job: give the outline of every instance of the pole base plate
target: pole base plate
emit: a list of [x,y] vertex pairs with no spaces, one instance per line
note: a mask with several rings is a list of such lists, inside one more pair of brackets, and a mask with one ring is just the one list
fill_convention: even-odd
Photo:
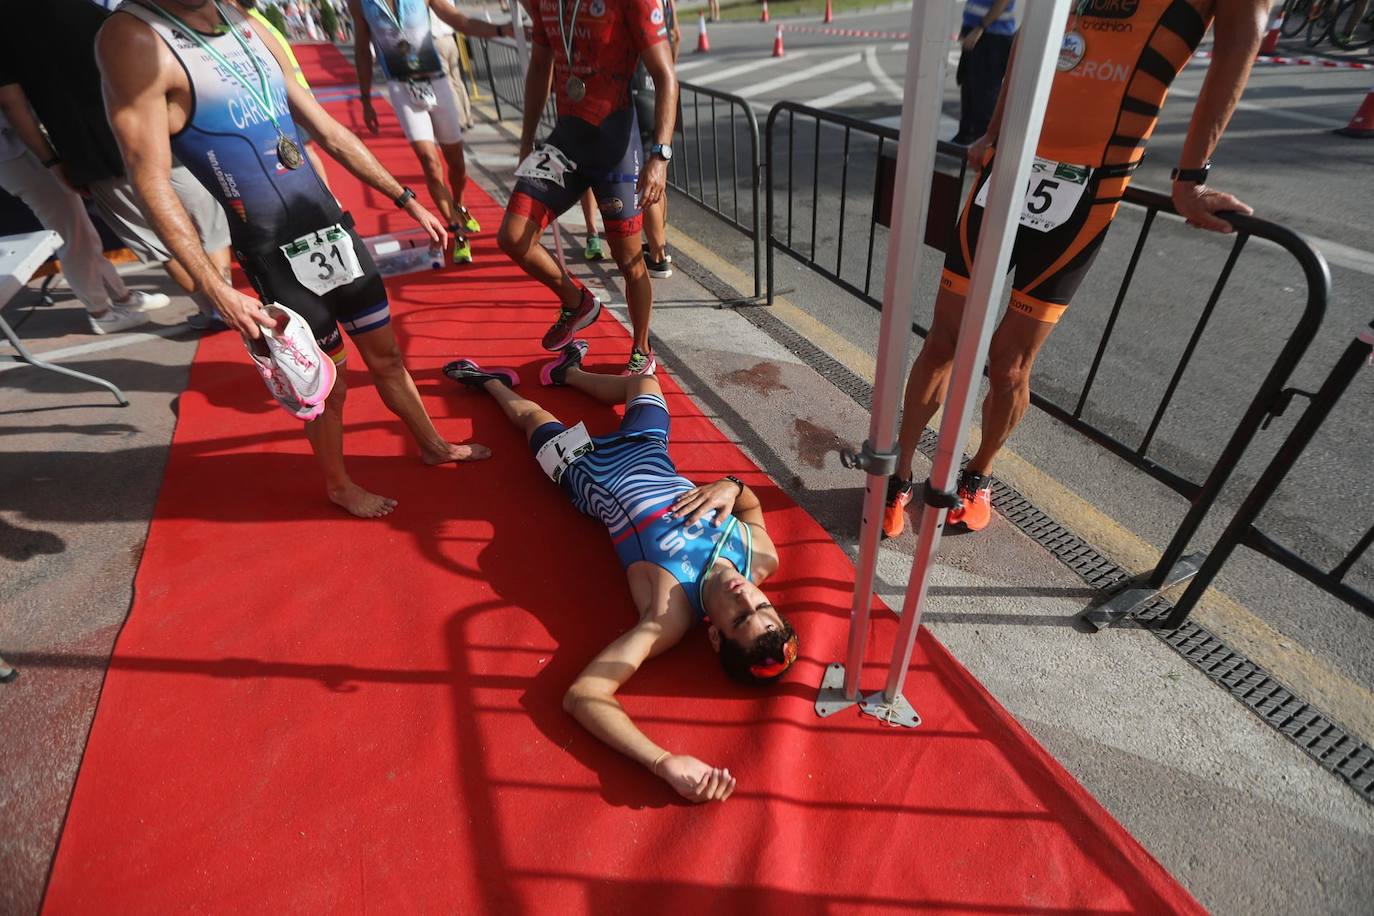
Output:
[[837,662],[830,664],[827,668],[815,702],[815,711],[818,716],[823,718],[831,716],[855,705],[859,702],[858,698],[848,700],[844,694],[845,666]]
[[1201,554],[1190,554],[1182,557],[1169,572],[1162,584],[1158,587],[1150,585],[1149,580],[1154,571],[1139,576],[1128,586],[1103,603],[1082,612],[1078,618],[1095,631],[1099,631],[1135,614],[1141,607],[1165,591],[1192,578],[1198,571],[1205,557]]
[[922,722],[920,716],[905,698],[899,694],[890,703],[885,700],[883,693],[879,691],[867,696],[860,705],[860,712],[878,719],[885,724],[896,727],[917,728]]

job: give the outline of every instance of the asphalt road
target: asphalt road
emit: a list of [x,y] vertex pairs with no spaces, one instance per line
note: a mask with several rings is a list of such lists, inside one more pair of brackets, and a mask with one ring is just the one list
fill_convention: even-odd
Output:
[[[1258,216],[1306,235],[1331,263],[1332,293],[1320,334],[1291,380],[1296,387],[1315,390],[1349,339],[1374,316],[1374,214],[1374,143],[1335,136],[1329,130],[1347,123],[1371,86],[1370,71],[1275,65],[1256,67],[1244,100],[1215,156],[1214,183],[1253,205]],[[765,147],[767,112],[776,101],[795,101],[895,127],[900,111],[908,11],[838,18],[833,27],[884,33],[876,38],[787,30],[783,58],[771,58],[774,25],[711,25],[709,55],[694,55],[695,26],[684,29],[683,81],[745,97],[755,111]],[[1292,256],[1273,246],[1251,240],[1239,260],[1150,448],[1150,456],[1194,481],[1204,477],[1301,313],[1307,288]],[[1157,219],[1087,406],[1086,417],[1125,442],[1140,442],[1233,241]],[[828,128],[817,139],[812,121],[780,119],[774,130],[774,186],[794,185],[789,216],[785,192],[776,194],[775,231],[800,253],[880,297],[886,258],[886,230],[870,229],[876,142],[855,134]],[[1264,530],[1307,556],[1332,566],[1374,522],[1369,415],[1374,402],[1374,373],[1365,372],[1357,381],[1262,517]],[[1009,447],[1155,548],[1167,542],[1186,507],[1183,499],[1033,410]],[[1374,623],[1273,564],[1240,550],[1218,584],[1281,633],[1316,651],[1336,668],[1365,686],[1374,686]],[[1141,225],[1143,210],[1124,207],[1095,267],[1035,368],[1033,389],[1069,407],[1076,401]],[[745,224],[753,219],[748,194],[735,195],[731,159],[747,161],[747,134],[738,110],[686,94],[684,118],[698,145],[679,141],[678,178]],[[861,348],[875,353],[879,314],[816,273],[779,254],[776,285],[791,301]],[[1207,65],[1195,61],[1178,78],[1135,184],[1165,190]],[[1302,409],[1302,400],[1259,437],[1195,544],[1208,548]],[[750,268],[752,250],[745,239],[696,207],[677,206],[671,221],[744,269]],[[928,282],[919,296],[918,321],[928,321],[940,255],[927,248],[920,255]],[[1374,557],[1367,556],[1350,574],[1352,584],[1374,590]],[[945,114],[958,114],[952,69]],[[822,28],[819,22],[800,20],[788,24]]]

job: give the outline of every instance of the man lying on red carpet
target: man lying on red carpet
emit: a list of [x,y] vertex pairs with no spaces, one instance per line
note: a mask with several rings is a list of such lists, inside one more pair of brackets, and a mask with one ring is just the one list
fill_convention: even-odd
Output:
[[695,623],[705,622],[709,639],[729,676],[746,683],[765,684],[778,679],[798,656],[798,635],[757,586],[778,568],[778,558],[755,493],[732,475],[699,487],[678,474],[668,451],[670,417],[657,380],[651,376],[619,376],[586,372],[580,367],[588,344],[576,339],[541,370],[544,385],[571,386],[607,404],[625,403],[626,411],[618,432],[590,438],[582,422],[570,428],[537,404],[513,392],[520,378],[512,368],[484,368],[466,358],[449,363],[443,370],[451,380],[484,391],[495,399],[511,422],[523,430],[543,471],[562,487],[577,509],[605,523],[624,568],[640,622],[598,653],[565,694],[564,708],[601,741],[650,769],[684,797],[697,802],[727,799],[737,783],[728,770],[664,749],[638,729],[615,698],[616,691],[649,659],[677,644]]

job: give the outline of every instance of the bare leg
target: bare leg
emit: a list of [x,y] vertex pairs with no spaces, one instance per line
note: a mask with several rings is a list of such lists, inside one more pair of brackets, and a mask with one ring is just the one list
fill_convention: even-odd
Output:
[[922,432],[943,402],[946,394],[964,302],[963,297],[942,289],[938,294],[931,328],[912,368],[906,385],[901,426],[899,436],[899,455],[896,472],[898,476],[908,479],[912,478],[914,458]]
[[455,225],[455,212],[452,199],[445,182],[444,169],[444,161],[437,144],[432,141],[415,141],[410,144],[421,166],[429,193],[446,225]]
[[338,368],[335,384],[321,414],[305,426],[306,435],[325,478],[327,496],[330,500],[355,516],[374,519],[388,514],[397,506],[396,500],[374,494],[356,485],[347,474],[344,463],[342,442],[343,434],[343,413],[347,392],[346,367],[342,363]]
[[606,404],[627,403],[634,398],[645,393],[661,394],[661,387],[653,376],[625,376],[590,372],[574,366],[567,371],[566,379],[568,385]]
[[528,440],[538,428],[549,422],[558,422],[557,418],[534,402],[517,394],[500,380],[492,379],[483,384],[483,390],[497,402],[511,423],[522,430]]
[[583,195],[580,201],[586,227],[586,234],[589,238],[596,235],[596,224],[595,220],[596,208],[595,197],[589,188]]
[[353,338],[369,369],[381,398],[388,408],[406,424],[420,448],[422,459],[426,464],[433,465],[447,462],[480,460],[490,456],[490,450],[478,443],[450,444],[440,435],[425,410],[413,381],[406,368],[391,325],[387,325]]
[[649,328],[653,302],[652,284],[645,267],[638,236],[621,236],[608,234],[607,241],[624,279],[626,294],[632,326],[633,346],[646,354],[650,352]]
[[666,253],[667,196],[665,193],[658,201],[644,210],[644,234],[650,256],[656,261],[662,261]]
[[539,242],[540,231],[537,223],[524,216],[507,211],[498,234],[498,242],[503,252],[530,276],[543,284],[558,295],[564,307],[575,308],[581,297],[581,290],[573,281],[571,277],[563,272],[554,258]]
[[988,359],[990,390],[983,404],[982,437],[978,449],[967,466],[970,473],[989,474],[994,459],[1026,412],[1030,399],[1029,383],[1032,366],[1040,349],[1054,328],[1054,324],[1037,320],[1016,312],[1009,312],[1002,320],[992,338]]
[[440,145],[440,149],[444,160],[447,165],[449,184],[452,190],[452,199],[457,208],[462,208],[467,179],[464,149],[462,141],[456,143]]

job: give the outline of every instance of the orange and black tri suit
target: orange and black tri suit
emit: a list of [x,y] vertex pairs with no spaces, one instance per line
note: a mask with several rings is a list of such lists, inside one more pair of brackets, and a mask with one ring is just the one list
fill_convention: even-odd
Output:
[[[1214,0],[1073,0],[1036,156],[1053,164],[1038,165],[1029,190],[1034,193],[1043,178],[1045,196],[1027,198],[1030,211],[1046,208],[1050,195],[1076,183],[1084,188],[1075,208],[1049,230],[1019,224],[1010,261],[1015,270],[1010,309],[1051,324],[1059,319],[1095,257],[1154,127],[1171,83],[1196,50],[1212,20]],[[964,296],[984,210],[974,201],[991,174],[991,155],[976,178],[947,250],[941,286]],[[1086,182],[1077,181],[1090,168]]]

